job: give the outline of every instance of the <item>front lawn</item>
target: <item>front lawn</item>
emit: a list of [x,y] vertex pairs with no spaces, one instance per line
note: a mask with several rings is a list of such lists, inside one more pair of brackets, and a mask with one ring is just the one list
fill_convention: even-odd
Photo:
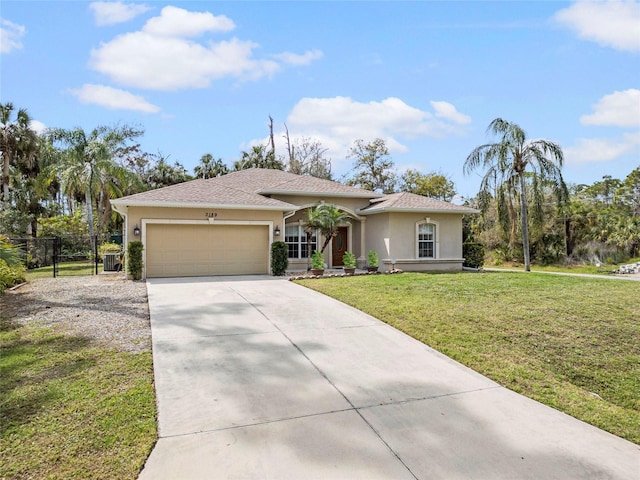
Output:
[[151,352],[125,353],[96,346],[83,337],[57,333],[50,328],[18,324],[0,316],[0,450],[2,454],[0,478],[77,479],[109,478],[126,479],[136,478],[156,440],[155,403]]
[[378,275],[298,281],[303,285],[331,296],[378,318],[490,378],[504,386],[633,442],[640,443],[640,318],[638,314],[639,282],[526,273],[487,272],[483,273]]

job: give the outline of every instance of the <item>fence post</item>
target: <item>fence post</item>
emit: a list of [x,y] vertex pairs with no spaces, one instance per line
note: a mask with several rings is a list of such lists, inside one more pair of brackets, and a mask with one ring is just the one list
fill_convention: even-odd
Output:
[[94,235],[92,240],[93,242],[93,246],[94,250],[93,252],[94,256],[95,274],[96,275],[98,275],[98,234]]
[[60,259],[59,257],[61,253],[61,237],[55,237],[53,241],[53,277],[56,278],[58,273],[58,268]]

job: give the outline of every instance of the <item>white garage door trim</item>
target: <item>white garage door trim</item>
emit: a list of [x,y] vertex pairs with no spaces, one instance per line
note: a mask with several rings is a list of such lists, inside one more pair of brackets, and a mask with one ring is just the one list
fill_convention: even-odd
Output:
[[[146,257],[147,237],[147,225],[152,224],[168,224],[199,225],[233,225],[256,226],[267,226],[269,238],[268,245],[273,244],[273,221],[261,221],[239,220],[218,220],[211,218],[207,220],[195,220],[173,219],[141,219],[142,227],[142,231],[141,240],[144,246],[143,253],[143,278],[146,279],[146,269],[147,261]],[[268,270],[270,270],[271,260],[271,250],[269,247],[268,256]]]

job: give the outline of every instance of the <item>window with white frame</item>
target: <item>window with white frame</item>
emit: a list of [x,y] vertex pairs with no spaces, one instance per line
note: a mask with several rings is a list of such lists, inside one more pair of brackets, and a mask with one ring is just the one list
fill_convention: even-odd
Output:
[[[299,225],[285,225],[285,235],[284,240],[288,247],[288,258],[293,259],[304,259],[308,257],[307,252],[307,235],[303,226]],[[312,235],[310,244],[311,252],[317,249],[317,232],[314,230]]]
[[418,258],[435,258],[436,254],[436,225],[432,223],[422,223],[418,225],[418,236],[417,240],[418,244]]

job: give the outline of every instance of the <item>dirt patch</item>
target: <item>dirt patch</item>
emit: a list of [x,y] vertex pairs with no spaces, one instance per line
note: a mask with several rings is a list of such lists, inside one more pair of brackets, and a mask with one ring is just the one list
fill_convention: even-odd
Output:
[[139,352],[151,350],[151,335],[146,285],[144,282],[127,281],[120,277],[98,275],[41,279],[35,280],[15,290],[6,292],[0,296],[0,317],[15,324],[32,324],[52,327],[62,332],[86,337],[91,341],[120,351]]

